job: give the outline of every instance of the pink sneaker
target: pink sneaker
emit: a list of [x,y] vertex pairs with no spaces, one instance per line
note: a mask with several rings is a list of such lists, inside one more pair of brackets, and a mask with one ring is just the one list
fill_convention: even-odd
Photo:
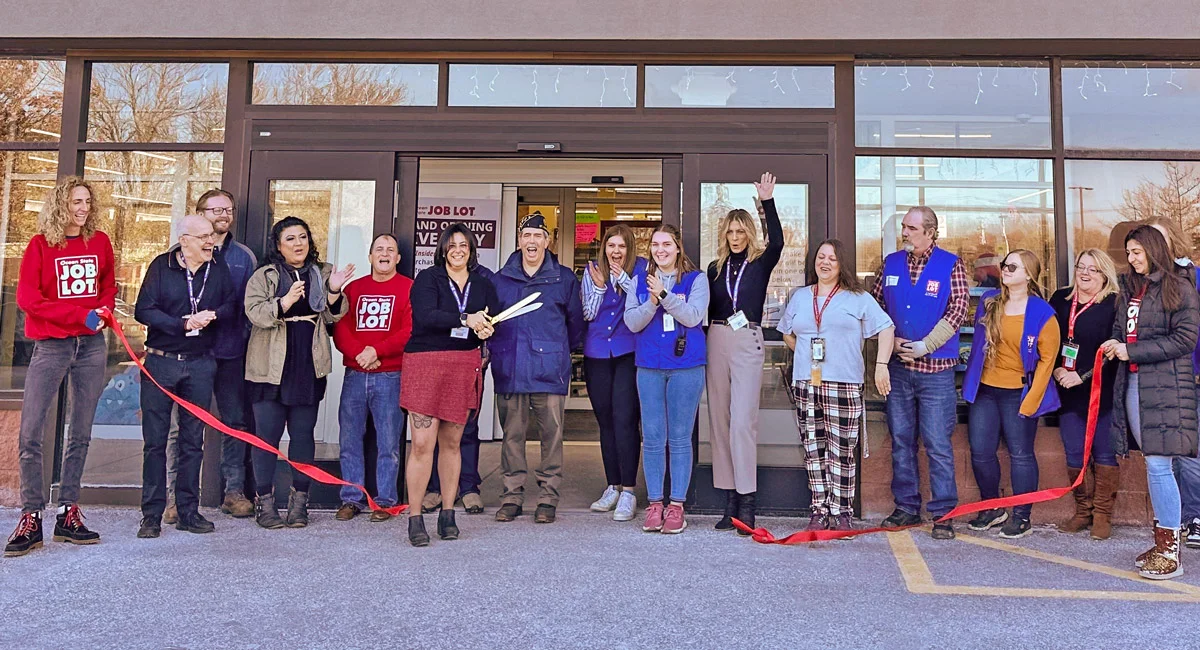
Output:
[[643,525],[643,531],[648,532],[658,532],[663,529],[664,521],[664,505],[660,502],[651,502],[647,509]]
[[684,517],[683,505],[673,503],[667,507],[664,522],[663,521],[661,532],[665,534],[674,534],[681,533],[687,527],[687,523]]

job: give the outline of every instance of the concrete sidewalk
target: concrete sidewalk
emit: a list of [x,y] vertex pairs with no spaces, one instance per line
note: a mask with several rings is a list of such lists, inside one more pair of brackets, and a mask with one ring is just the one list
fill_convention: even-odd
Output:
[[[167,527],[159,540],[136,540],[137,510],[89,507],[87,524],[104,535],[101,545],[83,548],[52,542],[26,557],[0,559],[0,648],[635,648],[650,647],[759,648],[1114,648],[1163,643],[1189,646],[1200,604],[1200,551],[1184,550],[1186,577],[1169,588],[1129,577],[1133,557],[1150,543],[1148,530],[1123,528],[1107,543],[1039,528],[1031,537],[1009,543],[992,535],[935,543],[922,530],[800,547],[768,547],[711,528],[715,518],[697,516],[683,535],[643,534],[635,523],[614,523],[605,515],[564,511],[553,525],[535,525],[528,515],[509,525],[459,513],[462,539],[416,550],[407,544],[403,520],[335,522],[331,512],[317,512],[309,529],[271,531],[206,510],[218,527],[212,535],[192,535]],[[762,521],[778,533],[793,531],[799,519]],[[0,522],[11,528],[18,511],[1,509]]]

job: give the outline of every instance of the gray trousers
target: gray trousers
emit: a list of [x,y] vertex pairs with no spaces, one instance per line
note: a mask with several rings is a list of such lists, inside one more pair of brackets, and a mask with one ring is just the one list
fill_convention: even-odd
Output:
[[559,488],[562,478],[563,452],[563,425],[567,396],[543,393],[502,395],[497,396],[497,406],[504,436],[502,447],[501,465],[503,476],[502,504],[523,504],[528,471],[526,457],[526,441],[530,425],[535,418],[540,430],[541,464],[534,472],[540,491],[537,504],[557,506],[560,495]]
[[41,511],[46,505],[43,470],[43,427],[64,378],[68,378],[69,422],[61,475],[59,504],[72,504],[78,501],[82,476],[89,446],[97,403],[106,383],[107,344],[103,333],[62,339],[36,340],[25,383],[19,437],[19,466],[23,512]]

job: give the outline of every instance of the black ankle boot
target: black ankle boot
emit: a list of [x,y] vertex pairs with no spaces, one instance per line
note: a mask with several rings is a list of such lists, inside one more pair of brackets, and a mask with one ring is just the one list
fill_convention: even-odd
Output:
[[408,535],[411,546],[420,547],[428,546],[430,542],[430,537],[426,531],[422,514],[409,517],[408,526]]
[[740,495],[734,490],[722,490],[727,493],[727,500],[722,518],[715,524],[715,529],[722,531],[735,529],[731,519],[739,516]]
[[453,509],[442,509],[439,514],[437,527],[438,535],[443,540],[456,540],[459,536],[459,530],[455,522],[455,515]]
[[[740,501],[738,509],[738,519],[751,528],[755,528],[756,498],[756,493],[740,494]],[[750,535],[740,530],[739,529],[738,534],[744,536]]]

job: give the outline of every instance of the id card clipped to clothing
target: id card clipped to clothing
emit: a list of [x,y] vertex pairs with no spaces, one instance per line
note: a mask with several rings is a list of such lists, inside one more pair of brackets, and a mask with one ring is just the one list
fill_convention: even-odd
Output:
[[451,337],[458,339],[468,339],[470,331],[470,327],[463,327],[451,328]]
[[1062,366],[1065,370],[1072,371],[1076,370],[1078,355],[1081,347],[1076,343],[1068,342],[1062,346]]
[[669,314],[663,314],[663,332],[673,332],[675,329],[675,320],[673,316]]
[[815,337],[811,339],[811,384],[818,388],[821,384],[822,373],[821,366],[825,359],[825,352],[826,348],[824,339],[819,337]]
[[735,331],[736,331],[749,326],[749,321],[742,310],[735,311],[726,322]]

